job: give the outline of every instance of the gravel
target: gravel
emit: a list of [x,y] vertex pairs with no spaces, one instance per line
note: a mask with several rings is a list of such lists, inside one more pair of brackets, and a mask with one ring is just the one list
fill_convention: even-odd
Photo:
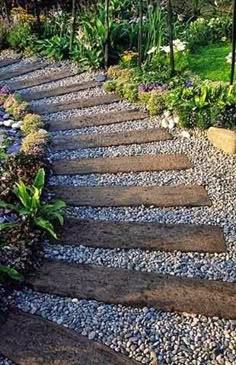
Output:
[[73,330],[91,339],[98,341],[143,363],[152,365],[156,359],[160,365],[169,364],[181,364],[234,365],[236,360],[236,353],[235,349],[236,341],[236,322],[231,320],[220,320],[215,317],[210,319],[204,316],[197,315],[168,313],[145,307],[141,309],[121,306],[122,305],[109,305],[89,300],[79,300],[75,298],[64,298],[42,294],[27,289],[20,292],[15,292],[10,299],[11,303],[24,311],[41,316]]
[[[76,247],[58,245],[50,246],[46,241],[44,245],[43,256],[57,260],[65,260],[69,262],[86,263],[116,267],[188,277],[194,277],[232,282],[236,282],[236,214],[235,210],[236,202],[235,180],[236,176],[236,159],[217,150],[207,141],[205,133],[191,130],[191,138],[182,137],[182,132],[177,129],[172,131],[174,140],[148,144],[66,151],[48,155],[51,160],[66,158],[108,157],[166,153],[182,153],[187,155],[193,164],[193,168],[186,171],[147,172],[114,175],[110,174],[82,176],[50,176],[50,185],[96,186],[119,185],[140,186],[190,184],[200,184],[204,185],[213,203],[211,207],[189,208],[159,208],[149,207],[99,208],[83,207],[67,208],[67,214],[82,218],[123,221],[206,224],[220,225],[224,230],[227,252],[222,254],[183,253],[179,252],[168,253],[157,251],[95,249],[82,246]],[[148,308],[139,309],[105,304],[94,301],[56,297],[27,290],[12,293],[9,302],[27,312],[35,313],[79,332],[91,339],[96,340],[132,357],[144,364],[153,365],[157,359],[160,365],[172,364],[201,365],[234,365],[236,361],[236,321],[232,321],[195,315],[170,313]],[[68,135],[116,132],[123,130],[144,129],[162,125],[158,117],[150,120],[137,121],[78,130],[51,133],[52,137],[63,134]],[[49,120],[107,112],[131,109],[135,106],[123,101],[114,104],[51,114],[44,116]],[[100,89],[96,88],[89,91],[83,91],[65,96],[47,99],[47,103],[53,103],[62,100],[71,100],[105,93]],[[71,83],[73,78],[52,84],[63,86]],[[36,77],[42,70],[24,76],[27,77]],[[42,90],[49,85],[43,85],[33,89]],[[0,365],[9,364],[4,360],[0,361]],[[84,76],[79,74],[78,79],[82,81]],[[88,80],[88,73],[83,79]]]

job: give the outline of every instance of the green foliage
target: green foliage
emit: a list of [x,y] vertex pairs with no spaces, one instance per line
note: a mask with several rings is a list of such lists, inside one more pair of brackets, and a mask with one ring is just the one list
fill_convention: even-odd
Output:
[[11,27],[6,36],[6,40],[9,46],[14,49],[18,51],[23,51],[28,48],[33,48],[37,38],[32,32],[32,27],[28,24],[16,24]]
[[104,90],[107,92],[115,92],[116,90],[116,81],[112,80],[109,80],[105,82],[103,86]]
[[219,117],[226,107],[235,105],[236,101],[236,86],[233,87],[226,84],[209,82],[204,82],[191,87],[179,87],[167,94],[166,101],[168,108],[175,111],[179,114],[181,127],[192,127],[196,126],[200,128],[207,128],[213,125],[216,125]]
[[23,280],[23,276],[16,270],[14,268],[10,268],[10,267],[4,265],[0,265],[0,284],[2,284],[7,280],[21,281]]
[[61,36],[55,35],[48,39],[38,40],[37,43],[37,48],[38,50],[42,55],[55,60],[61,60],[67,58],[69,54],[69,38],[65,36]]
[[39,130],[31,132],[24,138],[22,143],[21,150],[23,152],[27,154],[40,155],[44,154],[46,146],[47,143],[49,139],[47,131],[43,129],[39,129]]
[[232,47],[229,43],[223,43],[219,44],[213,44],[203,47],[199,47],[196,53],[189,54],[189,67],[193,73],[197,74],[204,80],[209,79],[213,81],[222,81],[226,82],[229,81],[230,75],[230,65],[226,62],[226,58],[230,52]]
[[26,135],[27,135],[38,130],[39,129],[43,128],[44,124],[41,117],[39,115],[35,114],[26,114],[24,117],[22,127],[21,125],[21,129],[25,136]]
[[147,110],[149,111],[150,115],[161,115],[165,108],[165,93],[163,92],[151,92],[151,95],[147,103]]
[[63,216],[63,210],[66,206],[64,202],[59,200],[55,202],[50,204],[42,203],[41,198],[42,193],[45,183],[45,173],[44,169],[39,169],[32,186],[26,186],[23,181],[17,182],[14,188],[14,193],[17,198],[18,202],[17,204],[10,204],[5,202],[1,200],[0,205],[1,208],[11,209],[35,226],[48,232],[53,238],[57,239],[57,237],[53,223],[53,222],[58,221],[62,226],[64,221]]
[[191,23],[187,32],[187,40],[189,44],[189,49],[197,51],[197,47],[207,45],[211,43],[225,41],[231,39],[232,29],[232,16],[222,16],[218,17],[209,19],[205,18],[199,18],[195,21]]
[[25,113],[28,109],[29,105],[27,102],[23,101],[22,97],[18,94],[14,93],[16,94],[10,94],[5,101],[3,105],[7,113],[8,113],[14,117],[14,119],[18,120],[22,118]]

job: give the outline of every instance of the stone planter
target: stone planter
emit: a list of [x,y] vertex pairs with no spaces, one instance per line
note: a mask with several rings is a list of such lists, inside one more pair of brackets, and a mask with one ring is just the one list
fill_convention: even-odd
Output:
[[212,143],[214,146],[222,150],[226,153],[231,154],[236,154],[236,131],[226,129],[222,128],[211,127],[208,131],[208,138]]

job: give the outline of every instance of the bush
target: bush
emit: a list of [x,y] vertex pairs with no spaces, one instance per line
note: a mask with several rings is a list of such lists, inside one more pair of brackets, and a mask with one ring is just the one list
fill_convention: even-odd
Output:
[[184,127],[192,127],[207,128],[217,124],[220,117],[229,107],[233,107],[236,102],[236,86],[232,87],[227,84],[206,81],[201,83],[191,84],[178,87],[174,90],[168,93],[166,99],[166,104],[169,109],[178,113],[180,121],[180,125]]
[[34,48],[34,44],[37,40],[36,36],[32,33],[31,26],[28,24],[16,24],[11,27],[6,37],[7,44],[12,48],[17,51],[23,51],[27,49],[32,49]]
[[27,135],[38,130],[39,129],[43,128],[44,124],[40,116],[35,114],[26,114],[23,120],[23,123],[21,127],[22,132],[26,135]]
[[22,100],[22,98],[17,94],[10,94],[6,99],[3,105],[7,113],[8,113],[13,116],[16,120],[18,120],[23,117],[24,113],[27,111],[28,107],[28,103]]
[[37,156],[42,155],[45,153],[46,145],[49,139],[47,131],[43,129],[39,129],[38,131],[35,131],[28,134],[23,140],[21,148],[21,151],[27,154],[33,155]]
[[221,16],[223,17],[211,18],[212,19],[199,18],[195,21],[191,23],[189,28],[187,32],[187,39],[189,44],[189,48],[193,51],[197,48],[195,47],[207,45],[214,42],[226,41],[231,39],[232,29],[232,21],[231,17],[227,16]]

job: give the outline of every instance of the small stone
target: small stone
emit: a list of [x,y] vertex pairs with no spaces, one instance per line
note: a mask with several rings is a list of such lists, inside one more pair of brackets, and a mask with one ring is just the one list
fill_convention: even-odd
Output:
[[73,302],[71,303],[77,303],[75,304],[79,303],[79,300],[77,298],[73,298],[71,301]]
[[161,123],[162,127],[164,128],[168,128],[169,127],[169,123],[167,119],[163,119]]
[[92,340],[96,337],[96,333],[97,332],[93,331],[89,333],[88,337],[91,341]]
[[4,121],[5,120],[9,119],[10,115],[7,113],[6,112],[3,116]]
[[19,129],[21,125],[21,122],[15,122],[17,123],[14,123],[10,126],[14,129]]
[[191,136],[189,132],[187,131],[182,131],[180,135],[185,138],[190,138]]
[[9,119],[7,121],[6,119],[3,123],[4,126],[8,127],[12,126],[15,122],[13,120]]
[[174,119],[170,119],[169,122],[169,126],[168,126],[170,130],[171,128],[171,130],[175,128],[176,123],[175,123]]
[[102,74],[97,75],[95,77],[95,81],[99,83],[105,82],[107,78],[106,75]]

